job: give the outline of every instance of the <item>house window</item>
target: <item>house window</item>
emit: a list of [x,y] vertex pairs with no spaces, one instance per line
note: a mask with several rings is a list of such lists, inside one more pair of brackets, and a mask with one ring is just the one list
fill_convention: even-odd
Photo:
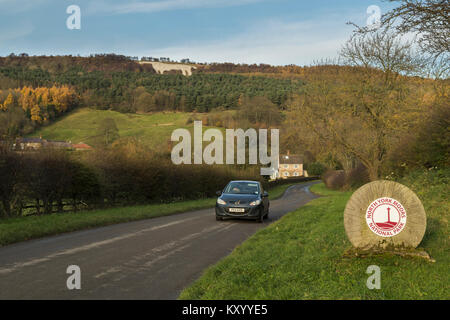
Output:
[[295,171],[294,176],[299,176],[299,174],[300,173],[296,172]]
[[287,164],[285,164],[284,167],[286,169],[290,166]]
[[298,169],[299,165],[297,164],[295,164],[294,167],[296,169]]
[[284,172],[284,176],[287,176],[285,177],[289,176],[289,173],[288,172]]

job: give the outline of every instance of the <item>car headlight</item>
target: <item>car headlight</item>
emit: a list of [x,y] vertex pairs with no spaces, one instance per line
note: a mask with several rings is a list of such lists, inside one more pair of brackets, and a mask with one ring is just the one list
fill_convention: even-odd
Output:
[[257,199],[259,200],[252,201],[250,204],[250,206],[256,206],[260,204],[261,202],[261,200]]
[[226,202],[223,200],[219,198],[218,197],[217,202],[218,204],[222,205],[226,205]]

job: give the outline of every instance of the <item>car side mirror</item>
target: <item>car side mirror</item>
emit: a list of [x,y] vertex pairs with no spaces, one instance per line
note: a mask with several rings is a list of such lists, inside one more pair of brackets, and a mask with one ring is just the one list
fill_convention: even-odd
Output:
[[222,191],[216,191],[216,195],[219,196],[223,195],[222,194]]
[[268,197],[269,195],[267,191],[264,191],[262,195],[264,197]]

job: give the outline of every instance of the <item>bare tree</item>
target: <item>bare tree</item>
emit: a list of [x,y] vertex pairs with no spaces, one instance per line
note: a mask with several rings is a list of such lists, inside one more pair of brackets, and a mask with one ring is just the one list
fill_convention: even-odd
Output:
[[407,130],[411,122],[407,115],[417,114],[413,109],[418,107],[416,103],[411,103],[416,98],[415,93],[410,91],[403,80],[402,74],[412,73],[418,66],[419,61],[413,56],[411,46],[401,42],[393,35],[388,33],[354,36],[343,49],[343,59],[357,68],[342,70],[338,84],[332,80],[326,81],[322,80],[308,85],[293,107],[293,111],[299,122],[307,125],[312,135],[316,137],[316,141],[332,150],[341,161],[351,164],[355,160],[361,162],[367,169],[371,180],[377,180],[381,177],[383,163],[396,137],[403,131]]
[[[396,7],[381,17],[380,26],[385,29],[393,29],[398,33],[404,35],[410,33],[416,34],[418,38],[417,40],[424,52],[430,53],[435,57],[446,55],[450,52],[449,48],[450,30],[450,5],[449,0],[386,0],[386,1],[400,4]],[[366,33],[374,31],[369,27],[361,27],[351,22],[348,23],[357,27],[355,33]]]
[[415,52],[411,41],[402,41],[399,37],[388,31],[384,30],[374,33],[366,33],[355,35],[345,44],[341,50],[340,55],[343,62],[350,65],[363,67],[367,70],[372,68],[382,70],[385,76],[385,81],[390,84],[397,79],[399,75],[412,75],[420,73],[425,64],[425,60],[420,55]]
[[382,16],[382,25],[395,25],[395,29],[402,34],[413,33],[419,35],[418,42],[423,50],[432,54],[436,57],[450,52],[449,48],[450,30],[450,2],[447,0],[388,0],[391,2],[400,2],[399,7],[395,8]]

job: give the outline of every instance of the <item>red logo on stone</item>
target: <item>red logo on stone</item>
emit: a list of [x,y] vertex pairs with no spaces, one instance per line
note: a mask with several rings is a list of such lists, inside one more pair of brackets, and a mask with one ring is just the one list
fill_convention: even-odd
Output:
[[406,224],[406,220],[407,216],[406,211],[400,202],[391,198],[386,197],[377,199],[370,204],[366,211],[366,221],[370,230],[376,234],[383,237],[391,237],[400,233],[404,228]]

